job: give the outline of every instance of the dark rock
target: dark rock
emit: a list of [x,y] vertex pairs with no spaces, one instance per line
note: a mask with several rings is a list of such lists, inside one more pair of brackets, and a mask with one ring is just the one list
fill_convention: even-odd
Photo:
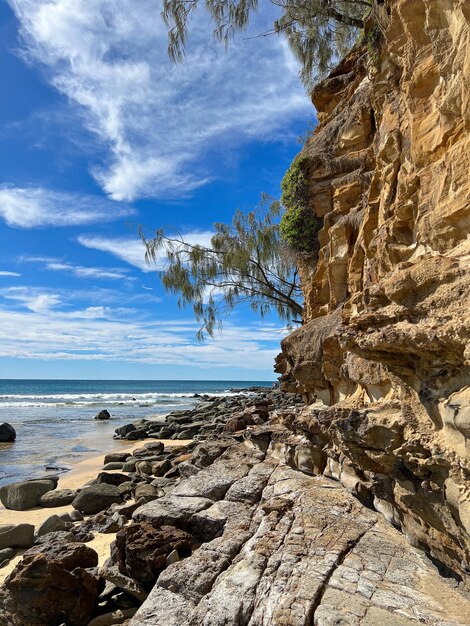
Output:
[[122,470],[122,469],[125,464],[124,462],[109,462],[104,465],[103,470]]
[[152,463],[152,470],[151,472],[154,476],[159,477],[164,476],[172,467],[172,466],[171,462],[167,459],[165,459],[165,460]]
[[57,487],[59,482],[60,476],[56,474],[47,474],[47,475],[30,479],[24,482],[34,482],[46,480],[52,482],[55,490]]
[[95,484],[108,484],[112,485],[117,486],[129,481],[129,477],[122,473],[108,473],[103,471],[99,473],[95,481]]
[[115,430],[115,437],[118,438],[123,438],[130,432],[134,430],[136,430],[136,426],[133,424],[128,424],[123,426],[119,427]]
[[56,507],[65,506],[71,504],[73,500],[77,494],[77,490],[69,489],[57,489],[48,492],[41,496],[40,501],[40,505],[44,507]]
[[113,462],[122,462],[122,463],[126,462],[129,457],[131,456],[130,453],[126,452],[113,452],[105,455],[103,463],[105,464]]
[[124,438],[127,440],[135,440],[144,439],[148,437],[147,431],[145,429],[141,428],[139,429],[135,429],[127,433]]
[[111,558],[114,565],[115,563],[121,573],[135,580],[148,589],[152,587],[161,571],[165,569],[168,555],[176,550],[180,558],[191,555],[194,538],[188,533],[171,526],[163,526],[157,529],[146,523],[137,523],[120,530],[117,534],[111,550]]
[[130,520],[133,514],[141,505],[146,503],[146,500],[142,499],[142,500],[137,499],[135,502],[130,502],[123,504],[114,505],[110,508],[113,512],[117,512],[121,514],[126,517],[126,519]]
[[96,415],[95,416],[94,420],[109,420],[111,417],[110,412],[106,410],[102,410]]
[[164,444],[161,442],[158,441],[154,442],[148,442],[144,444],[144,448],[152,451],[156,454],[161,454],[165,451]]
[[153,472],[153,466],[151,462],[146,460],[137,461],[137,462],[135,466],[135,469],[137,473],[147,475],[151,475]]
[[102,511],[82,523],[79,528],[79,533],[85,533],[90,531],[102,533],[115,533],[121,529],[127,521],[126,517],[118,512],[111,513]]
[[131,457],[126,462],[123,466],[122,471],[125,472],[133,472],[135,469],[136,464],[138,461],[138,459]]
[[16,432],[14,428],[9,424],[5,422],[0,425],[0,442],[14,442],[16,439]]
[[83,489],[80,492],[73,501],[72,506],[84,514],[95,514],[109,507],[111,504],[121,502],[122,499],[116,486],[104,483],[90,486]]
[[9,561],[16,556],[17,552],[14,548],[8,547],[0,550],[0,563],[1,563],[6,560]]
[[83,516],[78,510],[74,509],[69,514],[72,521],[80,521],[84,519]]
[[66,616],[67,626],[85,626],[93,616],[98,599],[100,584],[98,579],[86,571],[86,567],[96,567],[99,558],[95,551],[81,544],[71,543],[38,546],[27,551],[10,575],[5,580],[6,595],[4,605],[7,622],[13,626],[52,626],[62,624]]
[[72,543],[78,541],[77,537],[70,531],[63,530],[61,531],[52,531],[37,537],[34,545],[44,545],[61,544]]
[[57,515],[52,515],[45,520],[37,530],[37,538],[48,533],[55,533],[53,532],[68,530],[74,526],[73,522],[67,522],[63,520]]
[[131,481],[129,480],[125,482],[124,482],[117,486],[118,490],[122,497],[132,494],[135,488],[135,484]]
[[53,480],[37,480],[35,481],[28,481],[13,483],[0,488],[0,500],[5,508],[19,511],[28,509],[39,505],[41,496],[55,488]]
[[34,541],[34,532],[35,528],[34,525],[25,523],[21,524],[15,525],[8,524],[4,525],[0,525],[0,549],[17,547],[20,548],[28,548],[32,546]]
[[143,499],[147,502],[149,502],[156,499],[159,495],[158,491],[154,485],[145,483],[141,483],[136,486],[135,491],[135,500]]
[[241,414],[235,414],[226,424],[223,430],[228,433],[237,432],[245,429],[249,425],[255,425],[252,415],[240,413]]

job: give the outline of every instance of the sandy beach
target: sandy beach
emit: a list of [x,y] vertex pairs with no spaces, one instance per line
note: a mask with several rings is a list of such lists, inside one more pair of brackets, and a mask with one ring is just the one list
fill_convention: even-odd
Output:
[[[79,462],[72,466],[70,471],[60,475],[58,489],[69,488],[75,489],[81,487],[88,481],[94,479],[103,467],[103,460],[105,452]],[[0,503],[0,524],[9,524],[30,523],[37,527],[53,514],[59,515],[72,510],[72,505],[49,508],[36,508],[24,511],[7,510]],[[109,547],[115,536],[113,533],[105,534],[95,533],[95,539],[87,544],[98,552],[100,565],[109,557]],[[115,452],[131,452],[135,449],[143,446],[145,441],[137,441],[130,445],[128,441],[115,440]],[[0,585],[3,584],[4,579],[12,570],[23,554],[25,550],[18,550],[17,556],[5,567],[0,570]],[[165,447],[177,447],[187,445],[192,440],[161,440]]]

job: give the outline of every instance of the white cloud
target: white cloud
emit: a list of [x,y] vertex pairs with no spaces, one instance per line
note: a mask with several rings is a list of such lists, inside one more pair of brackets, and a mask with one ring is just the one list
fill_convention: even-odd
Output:
[[107,279],[112,280],[121,279],[130,279],[127,273],[127,270],[118,268],[110,268],[88,267],[55,261],[46,263],[46,269],[53,271],[64,272],[69,273],[78,278],[85,279]]
[[185,193],[204,183],[218,172],[201,166],[206,151],[214,150],[216,155],[249,139],[271,139],[290,122],[311,111],[311,106],[297,78],[297,65],[282,39],[275,37],[249,39],[272,25],[274,8],[265,3],[253,17],[251,27],[225,52],[222,46],[213,44],[210,33],[211,24],[205,11],[197,12],[191,24],[191,39],[185,63],[175,66],[167,59],[167,31],[160,18],[161,4],[158,0],[8,0],[20,22],[25,56],[45,68],[52,84],[84,112],[87,124],[108,149],[108,161],[94,166],[94,175],[105,191],[117,201],[146,196],[161,197],[169,193]]
[[[98,250],[109,253],[116,257],[145,272],[151,272],[157,269],[162,269],[165,263],[166,255],[162,252],[158,254],[155,260],[155,264],[149,265],[145,259],[145,247],[142,241],[136,237],[106,238],[108,237],[80,235],[77,239],[79,243],[85,247]],[[209,247],[211,238],[214,233],[207,231],[183,233],[183,240],[194,245],[198,244]]]
[[12,287],[1,292],[6,299],[15,300],[21,302],[25,307],[34,312],[44,314],[49,313],[51,309],[61,303],[60,297],[56,294],[50,293],[39,293],[35,290],[22,287]]
[[61,310],[62,302],[53,294],[34,294],[28,301],[24,292],[23,304],[29,310],[0,307],[0,357],[32,358],[46,360],[64,359],[68,360],[121,361],[133,363],[162,364],[202,367],[257,369],[271,368],[275,356],[279,351],[280,329],[275,325],[268,323],[237,325],[226,324],[223,333],[200,345],[194,340],[198,326],[194,321],[163,319],[149,321],[141,317],[132,309],[91,306],[83,310]]
[[0,215],[10,227],[31,228],[46,226],[53,226],[58,227],[89,224],[99,222],[116,220],[121,217],[130,215],[135,212],[130,208],[111,201],[104,197],[55,191],[43,188],[22,188],[0,185]]
[[7,277],[20,277],[21,275],[20,273],[9,271],[0,271],[0,276]]

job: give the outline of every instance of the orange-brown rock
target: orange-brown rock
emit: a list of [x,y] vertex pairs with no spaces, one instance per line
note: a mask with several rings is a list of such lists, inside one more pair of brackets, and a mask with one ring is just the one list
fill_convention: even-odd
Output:
[[99,580],[84,569],[98,565],[98,555],[94,550],[80,543],[70,544],[57,544],[32,547],[25,555],[5,581],[6,596],[4,604],[7,623],[16,626],[58,626],[65,622],[71,626],[84,626],[90,621],[96,607],[100,590]]
[[470,271],[470,5],[463,0],[392,0],[379,4],[378,21],[383,33],[372,54],[368,45],[358,45],[313,92],[312,98],[318,112],[319,125],[302,150],[313,210],[323,221],[316,263],[302,262],[301,272],[305,303],[305,324],[283,341],[283,355],[276,361],[285,390],[302,392],[309,406],[294,426],[328,455],[327,474],[340,479],[354,492],[368,493],[376,508],[405,533],[409,540],[464,577],[470,572]]

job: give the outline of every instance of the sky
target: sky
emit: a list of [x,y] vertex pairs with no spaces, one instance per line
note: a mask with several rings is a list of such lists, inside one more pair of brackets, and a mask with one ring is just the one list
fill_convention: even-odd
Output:
[[298,78],[298,66],[281,37],[257,37],[272,25],[273,9],[266,4],[227,50],[212,41],[210,20],[204,11],[197,12],[190,25],[191,35],[184,64],[172,65],[166,52],[167,35],[157,0],[6,0],[0,4],[0,70],[2,78],[0,105],[0,378],[200,379],[273,380],[273,361],[284,332],[276,317],[260,321],[247,307],[234,310],[214,338],[198,344],[195,337],[198,326],[190,309],[179,309],[175,298],[162,289],[157,271],[144,262],[145,250],[136,232],[139,224],[151,229],[172,225],[193,242],[209,242],[214,221],[229,221],[236,208],[247,211],[256,206],[263,191],[278,197],[281,177],[300,148],[299,139],[313,118],[313,109]]

